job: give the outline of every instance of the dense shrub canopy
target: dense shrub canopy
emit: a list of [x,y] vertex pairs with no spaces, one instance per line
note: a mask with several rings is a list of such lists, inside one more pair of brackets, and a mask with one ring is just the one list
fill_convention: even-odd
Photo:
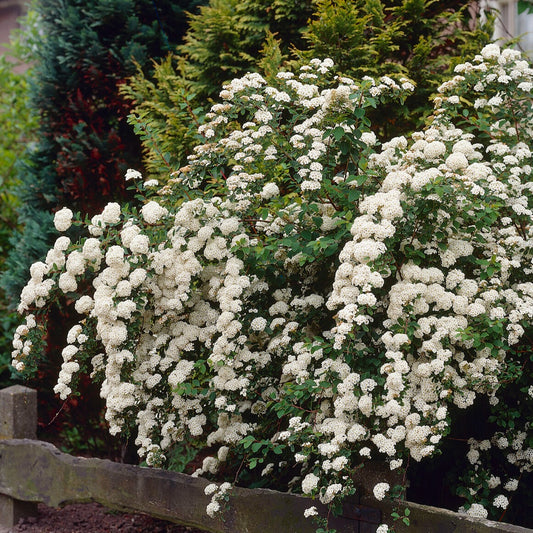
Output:
[[160,180],[168,179],[169,167],[175,168],[186,164],[186,157],[198,140],[196,129],[211,104],[205,101],[216,97],[222,84],[249,71],[260,71],[268,82],[282,67],[295,69],[315,57],[331,57],[336,65],[337,73],[356,79],[366,76],[405,76],[415,82],[417,90],[402,103],[380,107],[379,111],[370,115],[375,129],[385,140],[420,127],[425,116],[432,111],[427,99],[449,75],[461,58],[471,56],[489,42],[492,31],[492,16],[481,18],[478,3],[467,0],[450,1],[408,0],[377,0],[298,2],[283,0],[268,2],[253,0],[215,0],[191,18],[191,25],[182,46],[178,47],[176,55],[156,64],[153,78],[139,71],[122,90],[135,104],[130,118],[142,140],[146,167],[151,176]]
[[[380,144],[367,113],[408,96],[415,88],[408,80],[337,77],[331,59],[314,59],[297,72],[281,71],[270,83],[255,72],[227,84],[198,132],[206,139],[163,189],[131,169],[126,174],[147,196],[140,210],[109,203],[100,214],[83,223],[67,207],[55,213],[55,229],[68,233],[73,220],[90,234],[74,244],[66,235],[59,237],[44,262],[32,265],[31,280],[22,293],[19,310],[29,316],[14,338],[14,365],[21,371],[35,367],[46,325],[46,309],[59,294],[74,299],[82,320],[69,331],[56,391],[63,399],[76,389],[77,376],[84,373],[100,384],[111,433],[135,431],[139,453],[151,465],[163,465],[170,447],[184,439],[197,441],[211,452],[196,473],[251,484],[267,473],[275,488],[293,488],[332,506],[354,490],[352,472],[370,460],[383,460],[395,471],[434,455],[450,430],[452,409],[468,410],[481,397],[489,398],[498,431],[481,443],[471,439],[468,460],[473,467],[465,509],[474,516],[486,516],[506,506],[512,489],[533,464],[532,436],[529,426],[533,389],[527,385],[530,376],[533,251],[531,175],[533,123],[533,70],[518,52],[489,44],[470,62],[457,65],[455,76],[441,86],[426,128]],[[500,483],[487,484],[491,466],[482,455],[502,453]],[[509,390],[519,386],[523,398],[519,408],[504,405]],[[219,510],[227,487],[214,487],[210,515]],[[378,501],[393,489],[384,481],[373,490]]]

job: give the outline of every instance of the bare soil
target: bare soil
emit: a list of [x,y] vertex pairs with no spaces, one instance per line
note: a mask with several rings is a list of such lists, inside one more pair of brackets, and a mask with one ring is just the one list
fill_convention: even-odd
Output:
[[141,514],[123,513],[110,510],[96,503],[76,504],[68,505],[62,508],[51,508],[41,504],[38,505],[38,516],[23,519],[10,532],[15,533],[142,533],[207,533],[204,531],[175,524]]

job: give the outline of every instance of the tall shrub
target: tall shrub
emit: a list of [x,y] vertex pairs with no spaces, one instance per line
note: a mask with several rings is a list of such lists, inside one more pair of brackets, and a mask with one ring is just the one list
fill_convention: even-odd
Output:
[[[425,128],[380,144],[368,114],[395,99],[401,103],[415,89],[408,80],[387,78],[355,80],[335,74],[332,60],[315,59],[296,72],[282,70],[270,83],[256,72],[228,83],[198,132],[207,140],[190,155],[189,166],[160,190],[147,186],[147,199],[140,210],[110,202],[89,224],[65,208],[53,220],[58,231],[68,231],[73,222],[87,233],[76,243],[60,236],[44,262],[32,265],[32,279],[23,291],[19,310],[29,316],[14,338],[14,364],[21,370],[32,370],[42,353],[39,347],[46,325],[46,307],[63,294],[70,296],[82,318],[67,334],[62,367],[55,390],[64,399],[77,389],[77,379],[88,374],[101,387],[111,434],[135,431],[138,452],[151,465],[164,465],[172,446],[188,440],[205,445],[207,455],[196,473],[211,477],[209,515],[223,513],[230,482],[297,490],[338,511],[343,498],[355,492],[355,474],[376,460],[405,475],[413,462],[423,464],[439,452],[457,416],[486,400],[493,424],[485,425],[483,439],[471,437],[465,459],[473,467],[466,480],[454,480],[466,501],[461,510],[475,517],[501,516],[533,467],[531,348],[533,304],[533,197],[531,187],[533,116],[533,68],[516,52],[490,44],[470,62],[457,65],[455,75],[441,86]],[[391,487],[385,478],[374,486],[375,499],[405,497],[406,486]],[[312,505],[305,513],[327,526]],[[127,177],[142,184],[141,174],[130,170]]]
[[[22,288],[28,279],[28,268],[34,261],[44,258],[48,249],[57,237],[57,232],[50,226],[54,211],[67,205],[89,217],[100,211],[107,202],[118,199],[125,202],[129,197],[124,184],[124,174],[129,166],[141,166],[139,142],[127,120],[130,105],[119,93],[119,88],[138,66],[147,69],[151,68],[151,58],[162,57],[180,40],[185,26],[184,7],[194,7],[198,1],[177,4],[169,0],[90,0],[41,0],[35,4],[39,17],[40,38],[35,49],[35,66],[32,73],[31,90],[31,107],[39,122],[37,142],[28,145],[18,168],[18,230],[12,238],[12,246],[0,281],[13,305],[18,299]],[[51,325],[46,344],[47,363],[42,366],[35,385],[41,389],[41,407],[49,411],[40,417],[46,424],[51,420],[62,420],[54,416],[60,408],[56,401],[45,394],[52,387],[48,381],[61,361],[58,335],[73,319],[68,299],[63,299],[50,314]],[[83,389],[84,402],[78,402],[78,415],[88,421],[87,433],[100,423],[101,400],[94,388],[87,387]],[[76,401],[72,401],[60,411],[65,414]],[[89,440],[86,434],[81,440]]]

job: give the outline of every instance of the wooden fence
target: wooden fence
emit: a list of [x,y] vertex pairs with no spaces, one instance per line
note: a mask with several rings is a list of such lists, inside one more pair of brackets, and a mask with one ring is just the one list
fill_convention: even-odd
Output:
[[[24,517],[35,514],[37,501],[53,507],[69,503],[97,502],[112,509],[145,513],[155,517],[217,533],[314,533],[316,526],[311,520],[303,517],[303,511],[312,504],[325,514],[325,509],[316,502],[300,496],[264,489],[232,488],[228,507],[218,519],[210,518],[204,510],[211,499],[203,493],[209,481],[174,472],[115,463],[107,460],[79,458],[61,452],[51,444],[36,440],[37,410],[37,391],[16,385],[0,391],[0,526],[11,527]],[[407,529],[400,523],[395,524],[396,531],[414,533],[533,533],[533,530],[486,520],[474,520],[467,516],[449,511],[402,501],[398,506],[410,508],[411,525]],[[393,503],[376,501],[370,493],[375,481],[367,472],[356,497],[345,504],[342,516],[331,520],[329,525],[340,533],[374,533],[382,520],[389,521]]]

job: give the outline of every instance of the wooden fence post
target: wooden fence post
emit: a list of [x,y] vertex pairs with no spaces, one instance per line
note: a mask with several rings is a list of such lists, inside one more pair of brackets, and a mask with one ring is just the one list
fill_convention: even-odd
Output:
[[[37,391],[20,385],[16,385],[0,390],[0,440],[11,439],[36,439],[37,421]],[[37,515],[37,504],[32,502],[26,502],[12,498],[3,493],[0,485],[0,526],[7,527],[14,527],[21,518]]]

